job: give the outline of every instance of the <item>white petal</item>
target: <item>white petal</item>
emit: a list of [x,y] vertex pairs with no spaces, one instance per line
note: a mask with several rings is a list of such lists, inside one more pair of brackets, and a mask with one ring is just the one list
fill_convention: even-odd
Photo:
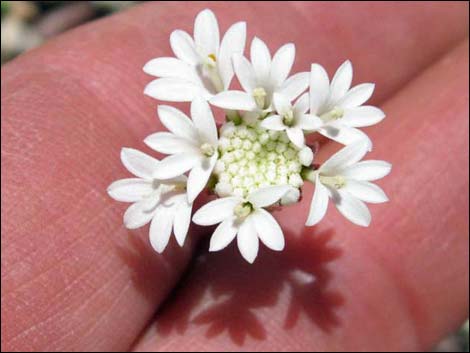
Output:
[[186,184],[187,182],[187,176],[185,175],[179,175],[173,178],[165,179],[165,183],[176,184]]
[[362,161],[349,166],[341,171],[341,175],[348,178],[365,181],[372,181],[380,179],[384,177],[390,173],[392,166],[390,163],[384,161],[374,160],[368,160],[366,161]]
[[300,161],[302,165],[306,166],[310,166],[312,164],[314,156],[314,154],[311,148],[307,146],[304,146],[299,152],[298,156]]
[[309,96],[309,92],[305,93],[295,102],[293,109],[294,109],[294,114],[297,115],[305,114],[309,109],[309,103],[310,105]]
[[286,129],[286,126],[283,124],[282,119],[279,115],[271,115],[261,121],[260,126],[266,129],[271,130],[281,131]]
[[157,208],[157,209],[150,225],[149,233],[151,246],[159,253],[162,253],[166,247],[169,241],[171,234],[174,215],[174,210],[170,207],[165,207],[161,206]]
[[234,70],[240,83],[242,87],[247,93],[252,94],[254,89],[257,87],[257,83],[255,73],[251,64],[242,54],[236,54],[232,57]]
[[234,74],[232,63],[232,56],[235,54],[242,54],[244,50],[246,38],[246,22],[237,22],[228,29],[223,38],[221,43],[217,60],[220,75],[224,85],[225,91],[229,86]]
[[210,99],[210,103],[215,106],[220,107],[226,109],[238,110],[247,111],[254,111],[257,107],[256,103],[253,97],[249,94],[245,92],[241,91],[226,91],[220,93],[216,95]]
[[233,217],[225,220],[219,225],[217,227],[211,237],[210,242],[209,251],[213,252],[218,251],[223,249],[232,242],[236,235],[239,227],[235,223]]
[[313,226],[317,224],[322,220],[326,213],[328,205],[329,193],[327,189],[319,180],[319,176],[317,173],[317,177],[315,183],[315,189],[312,200],[308,217],[306,223],[307,226]]
[[206,99],[210,98],[209,92],[203,87],[187,80],[176,78],[162,78],[151,81],[145,88],[143,93],[155,99],[176,102],[191,102],[195,97],[202,96]]
[[196,47],[203,51],[207,55],[212,54],[217,55],[219,47],[219,28],[217,20],[213,12],[209,9],[205,9],[199,13],[196,17],[194,27],[194,36]]
[[237,197],[224,197],[226,198],[221,198],[211,201],[203,206],[194,213],[193,218],[193,222],[199,225],[207,226],[219,223],[226,219],[228,219],[233,216],[234,209],[242,200]]
[[309,82],[309,72],[302,72],[293,75],[286,80],[277,91],[278,92],[286,96],[290,101],[294,100],[308,88]]
[[314,115],[307,114],[303,114],[299,116],[296,126],[302,129],[303,130],[314,131],[318,129],[323,126],[323,122],[321,119]]
[[187,202],[185,194],[181,200],[178,204],[175,211],[174,222],[173,226],[174,230],[175,237],[179,245],[183,246],[187,235],[191,219],[192,204]]
[[154,188],[153,192],[148,195],[141,201],[143,205],[143,211],[148,212],[152,212],[161,200],[161,190],[159,189],[155,190]]
[[194,65],[198,64],[200,60],[200,57],[196,50],[194,41],[189,34],[184,31],[180,30],[176,30],[171,33],[170,38],[170,44],[173,51],[176,57],[187,63]]
[[333,197],[333,201],[335,205],[338,210],[342,215],[353,223],[365,227],[369,226],[371,220],[371,216],[369,211],[366,205],[361,201],[350,194],[345,190],[340,189],[332,192]]
[[284,236],[282,230],[277,222],[274,218],[270,213],[263,209],[258,209],[250,216],[250,220],[254,226],[260,240],[269,248],[276,251],[283,251],[285,244]]
[[130,148],[122,148],[121,153],[121,160],[123,164],[129,172],[138,177],[149,180],[153,178],[153,173],[157,168],[159,164],[158,160],[144,153],[134,149]]
[[330,88],[330,92],[329,103],[334,104],[346,94],[349,89],[351,85],[353,73],[351,62],[347,60],[338,68],[332,80]]
[[131,229],[135,229],[143,226],[148,223],[153,218],[154,212],[145,210],[145,200],[133,204],[129,207],[124,214],[123,220],[126,228]]
[[384,119],[385,115],[383,111],[378,108],[371,106],[362,106],[354,108],[346,109],[342,118],[341,121],[343,124],[351,127],[364,127],[373,125],[378,123]]
[[250,194],[247,198],[249,202],[253,204],[257,208],[266,207],[271,205],[275,203],[281,199],[292,187],[288,185],[278,185],[274,186],[271,186],[258,189]]
[[293,187],[281,198],[280,203],[282,205],[290,205],[298,202],[300,198],[300,193],[299,189]]
[[256,73],[257,77],[261,82],[259,83],[266,83],[269,76],[271,65],[271,56],[268,48],[266,44],[262,40],[257,37],[254,37],[251,44],[250,53],[251,62]]
[[244,259],[250,263],[253,263],[258,253],[259,245],[259,240],[253,225],[251,222],[251,217],[247,217],[243,222],[238,230],[237,241],[238,248],[240,252]]
[[276,87],[282,84],[287,78],[294,62],[295,56],[295,44],[289,43],[284,45],[276,52],[274,56],[271,64],[270,79],[272,86]]
[[273,95],[273,104],[276,111],[278,113],[281,115],[284,115],[293,109],[290,101],[283,95],[279,93],[275,92]]
[[215,153],[210,159],[208,158],[203,159],[201,163],[195,165],[189,174],[187,185],[187,194],[188,200],[191,204],[193,202],[206,185],[209,179],[213,169],[217,160],[217,156]]
[[290,141],[299,149],[304,147],[305,143],[304,133],[300,127],[291,127],[286,130],[288,136]]
[[388,197],[386,195],[382,189],[378,186],[372,183],[365,181],[347,180],[346,185],[344,189],[348,192],[353,196],[363,201],[371,203],[381,203],[389,201]]
[[117,201],[126,202],[136,202],[142,200],[146,196],[150,194],[153,190],[151,182],[147,180],[136,178],[131,178],[125,179],[118,180],[114,182],[108,187],[107,191],[110,197],[111,197]]
[[375,85],[371,83],[365,83],[356,86],[349,90],[346,94],[338,103],[339,106],[343,108],[350,108],[357,107],[361,105],[367,101],[371,96],[374,90]]
[[145,138],[144,143],[152,149],[161,153],[168,154],[176,154],[188,152],[192,153],[196,153],[197,151],[196,147],[191,143],[184,139],[173,134],[169,132],[158,132],[153,134],[152,134]]
[[177,154],[169,156],[160,161],[158,168],[156,168],[153,174],[154,178],[163,180],[173,178],[182,174],[191,169],[195,165],[200,162],[200,157],[193,154],[186,154]]
[[363,141],[367,143],[369,152],[372,148],[372,142],[368,136],[363,132],[361,130],[344,125],[339,122],[335,121],[324,125],[318,131],[320,134],[344,145],[349,145],[359,141]]
[[327,103],[328,97],[329,97],[330,87],[328,75],[324,68],[318,64],[311,64],[310,81],[310,89],[309,93],[310,99],[310,113],[315,114],[322,113],[322,110]]
[[143,70],[147,74],[159,77],[170,77],[183,79],[196,82],[200,82],[193,67],[187,63],[183,61],[176,58],[170,57],[159,57],[151,60],[144,65]]
[[368,150],[368,144],[364,141],[359,141],[352,144],[348,145],[344,147],[329,158],[326,162],[322,164],[319,170],[321,174],[330,175],[337,175],[338,171],[357,162],[362,159]]
[[218,140],[216,124],[210,107],[208,103],[201,98],[196,98],[191,105],[191,115],[195,126],[197,130],[199,135],[202,139],[201,143],[205,142],[209,143],[215,147],[217,144],[217,138]]
[[189,117],[181,111],[171,106],[165,105],[159,105],[157,109],[159,118],[163,125],[171,132],[175,135],[180,137],[194,142],[198,141],[197,131],[193,123]]

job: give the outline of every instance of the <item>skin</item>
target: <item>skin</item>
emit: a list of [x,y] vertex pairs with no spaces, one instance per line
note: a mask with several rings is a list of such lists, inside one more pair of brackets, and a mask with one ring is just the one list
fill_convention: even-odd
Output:
[[[468,70],[468,3],[311,3],[267,4],[255,3],[230,3],[151,3],[73,30],[2,67],[1,270],[1,351],[104,350],[172,351],[179,350],[254,350],[258,351],[327,350],[427,350],[468,316],[469,275]],[[210,229],[193,226],[183,249],[173,239],[163,255],[155,254],[148,245],[148,226],[132,232],[121,226],[125,205],[111,200],[104,191],[112,181],[128,176],[118,159],[121,146],[133,147],[151,153],[141,142],[149,133],[163,129],[155,114],[157,102],[141,93],[151,78],[140,71],[144,63],[154,57],[171,55],[167,38],[175,27],[191,31],[195,14],[207,6],[216,12],[223,32],[231,22],[244,19],[248,24],[248,41],[256,33],[274,49],[291,40],[297,44],[295,72],[308,69],[312,59],[324,65],[330,73],[348,57],[354,64],[354,83],[375,82],[377,89],[371,104],[379,104],[388,115],[381,124],[365,129],[376,145],[366,159],[386,159],[394,165],[391,175],[378,182],[392,199],[388,204],[370,206],[374,221],[368,229],[349,224],[332,206],[319,226],[304,228],[313,188],[306,184],[301,203],[273,213],[285,231],[286,249],[279,254],[262,247],[254,265],[244,263],[233,244],[220,253],[207,253]],[[341,146],[324,140],[315,162],[322,162]]]

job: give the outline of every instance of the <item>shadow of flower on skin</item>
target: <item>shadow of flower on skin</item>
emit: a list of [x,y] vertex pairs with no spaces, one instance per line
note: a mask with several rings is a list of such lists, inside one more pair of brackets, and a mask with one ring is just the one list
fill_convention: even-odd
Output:
[[[314,234],[314,228],[305,228],[298,237],[286,233],[286,249],[279,253],[260,248],[259,255],[254,264],[250,265],[243,260],[233,244],[223,251],[210,254],[205,253],[196,258],[191,271],[182,280],[171,298],[157,315],[157,326],[158,334],[164,336],[173,331],[183,334],[190,325],[207,325],[206,337],[211,338],[226,332],[236,345],[243,345],[248,337],[257,340],[267,339],[267,332],[256,312],[275,305],[283,291],[289,291],[289,303],[284,321],[285,330],[293,328],[302,314],[322,330],[328,333],[341,323],[335,311],[344,303],[343,295],[327,287],[332,276],[326,265],[341,256],[341,250],[329,245],[333,231],[326,231],[318,234]],[[208,244],[203,244],[205,250]]]

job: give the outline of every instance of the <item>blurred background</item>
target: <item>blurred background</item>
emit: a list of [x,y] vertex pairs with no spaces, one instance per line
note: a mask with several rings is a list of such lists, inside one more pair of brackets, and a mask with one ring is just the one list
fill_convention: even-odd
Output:
[[39,45],[48,39],[79,25],[124,9],[134,5],[138,1],[1,1],[1,63],[3,64],[18,55]]
[[[42,44],[49,39],[67,30],[85,23],[135,5],[140,1],[1,1],[1,64],[5,63],[22,53]],[[454,333],[445,339],[435,347],[434,351],[441,352],[469,352],[469,324],[468,319],[459,332]]]

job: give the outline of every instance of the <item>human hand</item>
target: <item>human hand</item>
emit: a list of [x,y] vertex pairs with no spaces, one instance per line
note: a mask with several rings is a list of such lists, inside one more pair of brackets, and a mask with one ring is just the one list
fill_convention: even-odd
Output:
[[[257,350],[424,350],[462,322],[468,313],[468,9],[465,3],[388,4],[304,3],[202,3],[187,5],[175,2],[148,4],[74,30],[2,67],[2,351],[37,350]],[[378,155],[395,165],[392,174],[381,182],[392,202],[372,207],[373,221],[368,229],[354,227],[333,210],[316,228],[304,228],[309,202],[303,202],[274,213],[285,231],[286,249],[278,254],[262,248],[254,265],[245,264],[233,246],[220,253],[208,255],[206,237],[211,232],[194,226],[183,249],[172,241],[163,256],[148,247],[148,230],[127,231],[120,220],[125,206],[112,201],[106,194],[107,185],[124,174],[118,159],[121,146],[143,148],[142,139],[150,132],[162,129],[155,115],[157,102],[141,94],[145,84],[152,80],[140,70],[150,58],[169,55],[168,35],[173,28],[191,29],[194,15],[206,6],[215,11],[223,29],[236,20],[248,21],[248,41],[255,33],[275,47],[292,40],[298,47],[294,71],[308,68],[311,61],[321,62],[330,72],[346,59],[353,60],[356,82],[377,82],[375,101],[388,114],[386,120],[366,131],[376,142],[371,158]],[[321,162],[340,146],[324,141],[318,157]],[[304,199],[311,199],[312,187],[305,186]]]

